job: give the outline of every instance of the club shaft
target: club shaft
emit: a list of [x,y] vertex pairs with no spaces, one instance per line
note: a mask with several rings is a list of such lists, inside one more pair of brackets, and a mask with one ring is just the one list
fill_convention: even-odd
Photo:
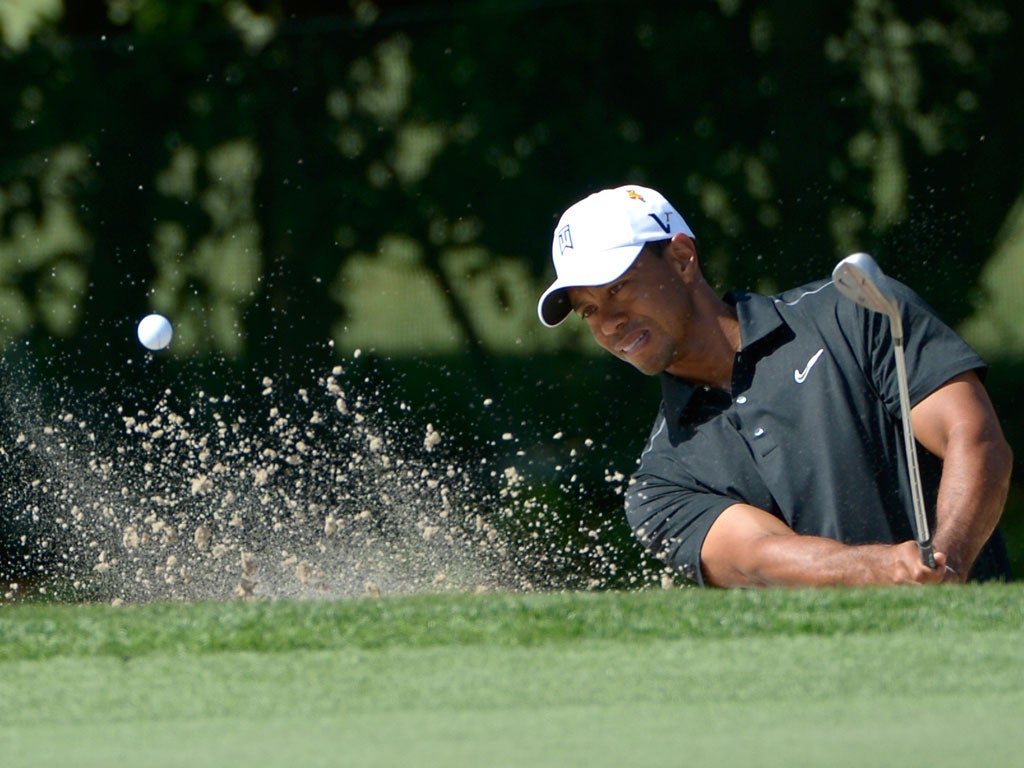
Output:
[[903,430],[917,536],[917,542],[923,564],[931,568],[936,566],[921,482],[916,447],[916,439],[913,431],[901,324],[898,314],[890,317],[892,327]]
[[833,271],[833,279],[838,290],[852,301],[872,311],[886,315],[890,322],[890,331],[894,348],[907,467],[910,482],[917,541],[922,563],[931,568],[936,566],[922,488],[916,449],[916,441],[912,425],[907,376],[903,342],[904,338],[899,303],[887,288],[886,278],[871,256],[865,253],[856,253],[842,260]]

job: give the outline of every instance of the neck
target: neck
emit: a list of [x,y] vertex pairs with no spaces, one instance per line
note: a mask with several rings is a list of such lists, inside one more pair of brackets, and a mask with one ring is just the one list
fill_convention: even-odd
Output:
[[[666,372],[698,385],[714,387],[730,393],[735,358],[741,347],[741,337],[735,308],[715,296],[715,311],[706,315],[707,321],[694,328],[691,337],[694,341],[692,349],[682,351],[671,365],[666,368]],[[698,312],[695,317],[703,316]]]

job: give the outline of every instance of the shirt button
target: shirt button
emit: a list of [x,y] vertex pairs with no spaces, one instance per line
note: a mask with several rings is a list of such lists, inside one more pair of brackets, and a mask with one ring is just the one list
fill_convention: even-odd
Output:
[[736,403],[739,404],[745,404],[747,401],[747,397],[743,395],[740,395],[740,396],[736,398]]
[[754,430],[754,437],[760,437],[764,435],[765,431],[762,427],[759,427]]

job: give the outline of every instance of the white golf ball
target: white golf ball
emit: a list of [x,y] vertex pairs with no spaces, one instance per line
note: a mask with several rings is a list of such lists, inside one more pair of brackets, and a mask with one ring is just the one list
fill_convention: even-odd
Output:
[[137,334],[140,342],[147,348],[154,351],[163,349],[169,345],[173,336],[173,327],[165,316],[158,314],[149,314],[138,323]]

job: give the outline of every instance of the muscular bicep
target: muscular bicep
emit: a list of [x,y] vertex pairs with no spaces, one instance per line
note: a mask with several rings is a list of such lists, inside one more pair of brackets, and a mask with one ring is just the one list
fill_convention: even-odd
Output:
[[1002,440],[1002,432],[996,415],[988,395],[976,373],[972,371],[956,376],[922,400],[911,411],[914,431],[917,441],[935,455],[941,458],[945,458],[951,436],[957,433],[972,440],[981,441]]
[[728,587],[756,586],[764,582],[758,577],[764,567],[765,545],[770,537],[797,535],[785,523],[770,513],[747,504],[733,504],[720,514],[708,532],[701,549],[701,564],[706,582],[715,586]]

